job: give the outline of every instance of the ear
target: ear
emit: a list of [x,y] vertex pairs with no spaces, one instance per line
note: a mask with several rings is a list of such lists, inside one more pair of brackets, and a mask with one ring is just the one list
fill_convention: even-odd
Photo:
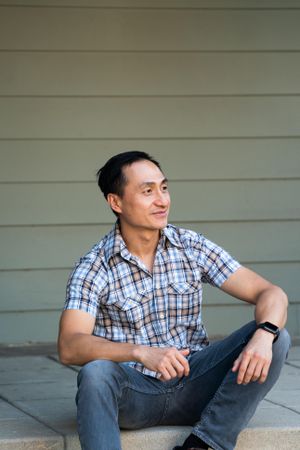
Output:
[[107,197],[107,201],[111,208],[111,209],[117,213],[121,213],[122,212],[121,205],[121,200],[119,196],[117,194],[109,193]]

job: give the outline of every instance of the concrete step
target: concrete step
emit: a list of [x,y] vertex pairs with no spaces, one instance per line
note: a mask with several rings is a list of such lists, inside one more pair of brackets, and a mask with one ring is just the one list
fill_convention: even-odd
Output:
[[[44,430],[40,424],[34,424],[28,420],[22,422],[23,428],[19,424],[15,429],[15,433],[9,432],[5,439],[4,436],[0,439],[0,450],[81,450],[79,440],[76,433],[70,434],[64,437],[51,433],[51,430]],[[271,428],[248,428],[240,434],[236,450],[300,450],[300,425],[298,429],[293,427]],[[121,431],[122,450],[172,450],[174,446],[182,443],[190,431],[190,427],[156,427],[134,431]]]
[[47,426],[42,424],[27,414],[12,406],[5,401],[0,399],[0,450],[31,450],[35,449],[44,450],[62,450],[64,447],[64,438],[52,430]]

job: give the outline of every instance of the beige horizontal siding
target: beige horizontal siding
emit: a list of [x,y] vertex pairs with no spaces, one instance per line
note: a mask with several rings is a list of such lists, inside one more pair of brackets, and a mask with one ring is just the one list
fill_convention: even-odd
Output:
[[45,342],[53,342],[56,340],[58,332],[58,326],[61,310],[57,311],[27,311],[2,313],[0,316],[0,342],[3,344],[19,344],[25,341],[25,342],[30,343],[38,341]]
[[[300,177],[300,138],[281,138],[251,139],[247,138],[227,139],[174,139],[158,140],[154,139],[114,140],[7,140],[1,141],[0,182],[85,182],[90,181],[96,183],[96,172],[111,156],[125,150],[143,150],[158,158],[169,180],[213,180],[217,179],[230,180],[249,179],[253,180],[262,179],[287,179]],[[223,161],[217,165],[216,161]]]
[[[0,270],[14,270],[51,269],[72,267],[75,260],[85,253],[111,229],[112,223],[105,225],[83,226],[36,226],[0,227],[0,243],[2,257],[0,263]],[[243,263],[271,263],[300,262],[300,221],[240,222],[227,222],[221,221],[213,223],[176,223],[180,226],[194,230],[203,234],[208,238],[222,246]]]
[[[170,221],[202,233],[225,248],[243,263],[285,289],[291,301],[288,328],[292,335],[300,335],[300,302],[298,284],[300,244],[300,127],[300,3],[293,0],[30,0],[3,0],[0,4],[0,245],[0,342],[55,341],[68,273],[75,261],[109,230],[114,219],[95,183],[95,173],[111,155],[127,149],[147,151],[159,160],[169,179],[173,201]],[[253,309],[208,286],[204,290],[204,318],[210,334],[225,334],[253,317]]]
[[[197,181],[170,182],[170,191],[173,197],[173,205],[170,216],[170,221],[230,221],[300,219],[299,196],[300,180],[271,180],[267,181]],[[28,225],[67,224],[74,223],[79,224],[90,223],[111,222],[114,216],[107,206],[103,196],[93,183],[61,183],[49,184],[45,183],[38,186],[34,184],[3,184],[0,193],[0,210],[7,212],[0,217],[0,225]]]
[[175,52],[169,53],[99,52],[101,53],[85,52],[76,53],[68,52],[61,53],[55,52],[0,52],[0,95],[11,95],[92,96],[111,95],[115,96],[148,95],[250,95],[294,94],[300,93],[300,53],[291,52],[281,53],[264,52],[246,53],[221,53]]
[[[229,9],[233,8],[238,9],[250,8],[255,9],[268,9],[281,8],[279,9],[294,8],[299,9],[299,0],[271,0],[183,0],[123,0],[39,0],[14,0],[13,5],[26,6],[33,5],[37,7],[51,7],[55,6],[62,7],[99,8],[143,8],[147,9],[151,8],[160,9],[190,9],[200,9],[204,8],[215,9]],[[6,5],[11,6],[13,1],[9,0],[1,0],[1,5]]]
[[162,97],[106,98],[2,98],[1,103],[0,128],[0,138],[118,138],[122,139],[134,137],[138,138],[151,137],[161,138],[214,137],[266,137],[299,136],[300,110],[300,96],[281,96],[277,97],[193,97],[164,98]]
[[1,312],[41,311],[57,311],[61,310],[64,302],[67,280],[72,267],[65,269],[56,269],[50,270],[44,269],[0,272],[0,281],[2,288],[0,310]]
[[[229,51],[236,50],[300,50],[300,10],[193,10],[183,9],[179,10],[169,9],[120,9],[54,8],[13,8],[2,6],[0,17],[0,49],[7,50],[99,50],[123,50],[150,51],[154,50],[167,51],[180,51],[204,50],[208,51],[223,50]],[[283,29],[289,32],[278,32]],[[255,32],[252,31],[255,23]]]
[[[236,305],[228,306],[229,305],[222,306],[220,305],[211,307],[207,306],[203,308],[203,315],[204,323],[206,324],[209,335],[214,336],[214,335],[223,336],[233,332],[231,331],[243,325],[248,321],[254,320],[254,308],[248,304],[237,303]],[[299,327],[299,320],[300,310],[299,305],[295,304],[290,306],[289,311],[288,329],[291,334],[295,336]]]

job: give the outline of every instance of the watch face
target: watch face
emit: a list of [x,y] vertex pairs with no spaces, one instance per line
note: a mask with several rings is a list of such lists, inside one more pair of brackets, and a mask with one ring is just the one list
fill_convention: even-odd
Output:
[[269,330],[269,331],[273,333],[277,333],[278,329],[278,327],[273,324],[269,322],[265,322],[264,327],[264,328]]

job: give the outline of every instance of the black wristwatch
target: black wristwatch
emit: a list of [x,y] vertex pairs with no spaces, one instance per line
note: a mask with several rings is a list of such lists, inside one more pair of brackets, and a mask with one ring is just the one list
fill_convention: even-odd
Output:
[[275,325],[269,322],[263,322],[265,323],[260,323],[257,327],[257,329],[262,329],[268,332],[273,334],[275,337],[273,343],[277,340],[280,334],[280,329]]

